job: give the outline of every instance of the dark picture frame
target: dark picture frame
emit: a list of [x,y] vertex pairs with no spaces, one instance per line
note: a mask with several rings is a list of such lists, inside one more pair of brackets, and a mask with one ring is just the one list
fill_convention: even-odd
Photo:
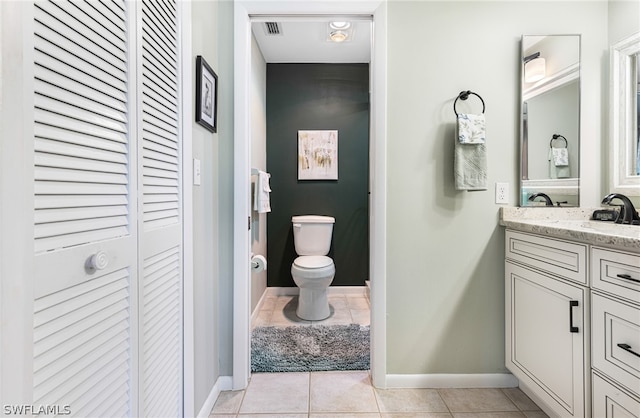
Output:
[[196,122],[203,126],[213,133],[217,132],[217,105],[218,77],[202,56],[198,55],[196,58]]

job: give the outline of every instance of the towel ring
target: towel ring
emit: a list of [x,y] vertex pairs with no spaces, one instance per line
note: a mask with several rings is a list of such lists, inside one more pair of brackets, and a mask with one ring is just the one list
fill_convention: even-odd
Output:
[[454,112],[458,117],[458,114],[456,110],[456,104],[458,100],[459,99],[464,100],[463,101],[468,99],[470,94],[472,94],[478,97],[482,103],[483,108],[482,111],[483,115],[485,112],[485,103],[481,96],[476,93],[469,90],[465,91],[463,91],[459,94],[454,102],[453,106],[454,110]]
[[553,134],[552,138],[550,141],[550,148],[553,148],[553,141],[560,138],[564,140],[565,144],[565,148],[568,148],[568,143],[567,139],[563,136],[559,134]]

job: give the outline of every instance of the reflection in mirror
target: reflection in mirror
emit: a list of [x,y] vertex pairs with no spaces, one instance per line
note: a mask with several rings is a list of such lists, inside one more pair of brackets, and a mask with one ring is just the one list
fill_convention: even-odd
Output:
[[610,164],[611,176],[611,191],[632,196],[640,196],[640,32],[611,46],[611,120],[610,124],[611,154]]
[[[554,206],[579,206],[579,176],[580,122],[580,35],[562,35],[536,36],[524,35],[522,39],[521,82],[522,101],[521,106],[521,206],[544,206],[549,204],[549,198]],[[545,198],[530,198],[542,194]]]

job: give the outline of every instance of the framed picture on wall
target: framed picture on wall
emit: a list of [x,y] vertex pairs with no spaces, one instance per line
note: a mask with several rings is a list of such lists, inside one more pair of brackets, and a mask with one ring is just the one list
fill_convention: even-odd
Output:
[[322,130],[314,131],[298,130],[298,180],[338,180],[338,130]]
[[217,101],[218,79],[217,75],[202,56],[197,56],[196,61],[196,122],[200,124],[212,132],[217,132]]

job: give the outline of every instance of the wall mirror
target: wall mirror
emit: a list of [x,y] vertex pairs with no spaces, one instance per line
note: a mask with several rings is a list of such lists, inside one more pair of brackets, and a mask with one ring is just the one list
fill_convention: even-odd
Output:
[[611,77],[610,92],[611,96],[610,115],[610,129],[611,151],[610,166],[612,191],[632,196],[640,196],[640,36],[640,32],[612,46],[610,51],[611,67]]
[[521,165],[520,206],[579,206],[579,189],[580,172],[579,161],[580,139],[580,35],[549,35],[543,36],[523,35],[521,45]]

